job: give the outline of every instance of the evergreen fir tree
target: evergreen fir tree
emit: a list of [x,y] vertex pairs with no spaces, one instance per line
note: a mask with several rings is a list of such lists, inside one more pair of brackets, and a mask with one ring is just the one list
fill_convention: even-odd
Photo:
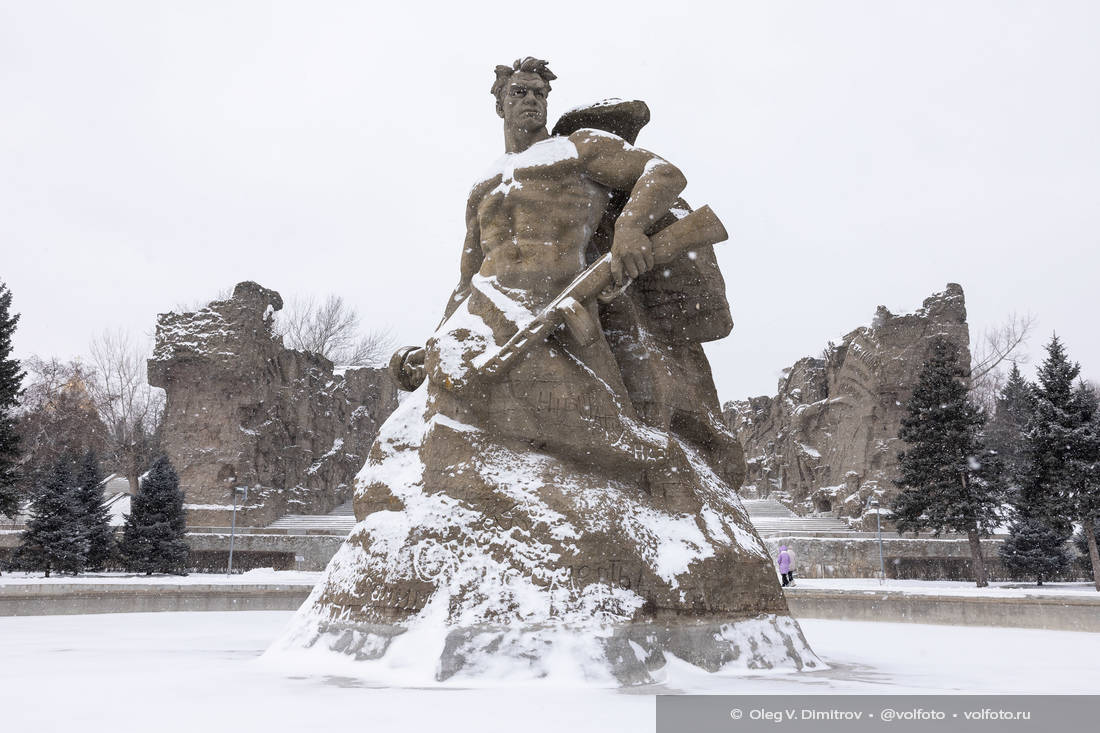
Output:
[[1075,511],[1074,517],[1082,524],[1079,534],[1083,536],[1096,589],[1100,592],[1100,550],[1097,545],[1096,525],[1100,518],[1100,401],[1090,385],[1080,382],[1074,392],[1074,402],[1079,423],[1073,432],[1068,470],[1070,477],[1070,491]]
[[183,506],[184,499],[176,472],[166,456],[156,460],[132,500],[131,512],[126,518],[120,552],[125,567],[132,572],[185,574],[189,551],[185,539],[185,512]]
[[1038,382],[1033,392],[1033,406],[1026,433],[1025,463],[1015,504],[1019,517],[1045,522],[1065,540],[1070,537],[1073,512],[1071,490],[1073,468],[1070,461],[1075,451],[1076,431],[1080,429],[1081,413],[1079,399],[1074,394],[1074,382],[1080,371],[1079,365],[1069,362],[1064,348],[1055,334],[1046,347],[1048,356],[1038,370]]
[[114,533],[110,523],[110,512],[105,503],[105,499],[101,485],[103,480],[98,461],[94,452],[89,451],[84,455],[77,473],[76,481],[84,511],[85,524],[89,544],[85,567],[90,570],[104,570],[112,557],[114,546]]
[[1080,490],[1084,422],[1088,422],[1088,412],[1073,384],[1080,371],[1079,365],[1070,362],[1063,346],[1055,334],[1046,346],[1047,356],[1038,371],[1037,383],[1031,391],[1031,412],[1027,425],[1018,489],[1013,498],[1016,517],[1000,553],[1006,567],[1013,572],[1036,576],[1040,585],[1043,578],[1065,570],[1071,562],[1066,546],[1072,531],[1072,519],[1082,507],[1076,505]]
[[1033,387],[1026,380],[1014,362],[1007,381],[995,400],[995,412],[989,421],[986,432],[988,447],[996,452],[1004,469],[1004,479],[1009,494],[1012,498],[1019,492],[1026,466],[1026,432],[1034,404]]
[[1072,558],[1066,548],[1066,537],[1041,520],[1024,518],[1013,524],[1009,535],[999,549],[999,555],[1006,569],[1014,575],[1035,577],[1038,585],[1042,585],[1043,581],[1066,571],[1072,563]]
[[16,489],[17,473],[17,462],[20,457],[20,447],[14,414],[20,396],[23,376],[19,361],[11,357],[12,347],[12,337],[20,316],[11,312],[12,294],[4,283],[0,281],[0,513],[14,518],[20,506],[20,496]]
[[967,371],[960,363],[956,346],[946,339],[936,339],[922,368],[899,433],[907,448],[899,456],[899,479],[895,482],[902,490],[896,498],[892,509],[899,532],[931,529],[937,534],[946,531],[965,533],[969,540],[976,581],[979,587],[989,585],[979,537],[989,534],[997,522],[1002,493],[999,461],[984,445],[982,432],[985,422],[983,413],[968,400]]
[[51,473],[33,501],[31,515],[17,554],[18,564],[35,569],[43,569],[48,578],[52,570],[77,574],[83,570],[88,550],[87,530],[84,521],[84,509],[79,491],[75,483],[68,461],[60,460],[55,465]]

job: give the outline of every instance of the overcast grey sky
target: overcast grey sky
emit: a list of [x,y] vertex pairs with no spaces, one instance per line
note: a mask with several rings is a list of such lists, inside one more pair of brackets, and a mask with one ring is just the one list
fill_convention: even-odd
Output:
[[1016,310],[1038,318],[1033,364],[1054,329],[1090,377],[1099,376],[1097,241],[1100,230],[1100,4],[1087,2],[802,2],[461,3],[57,2],[0,2],[0,270],[23,317],[15,339],[16,355],[78,356],[104,327],[151,333],[156,314],[251,279],[289,296],[341,294],[375,326],[391,326],[403,343],[424,342],[456,280],[467,188],[502,151],[501,129],[489,92],[494,66],[527,54],[547,58],[559,77],[550,96],[551,120],[568,108],[607,97],[646,99],[654,116],[638,142],[679,165],[688,177],[687,201],[716,209],[733,237],[718,249],[737,326],[730,338],[707,346],[722,400],[773,392],[779,370],[870,319],[877,304],[905,312],[952,280],[965,287],[972,332],[981,331]]

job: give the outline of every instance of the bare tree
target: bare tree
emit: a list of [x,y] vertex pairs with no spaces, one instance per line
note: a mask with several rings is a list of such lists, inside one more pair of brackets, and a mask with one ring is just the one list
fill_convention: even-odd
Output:
[[63,457],[80,455],[91,449],[101,455],[106,447],[106,431],[91,396],[91,385],[94,379],[90,369],[78,360],[63,362],[55,358],[48,359],[32,356],[23,361],[27,374],[24,393],[20,402],[17,424],[22,449],[20,486],[24,496],[33,496],[46,473]]
[[139,478],[159,448],[159,429],[164,407],[164,392],[147,383],[146,362],[149,349],[135,345],[127,332],[105,332],[90,345],[93,377],[90,390],[93,400],[107,431],[109,461],[129,480],[132,493],[137,491]]
[[360,327],[361,321],[358,313],[339,296],[331,295],[325,301],[318,303],[314,298],[296,299],[277,317],[276,332],[281,335],[289,348],[320,354],[336,364],[353,366],[381,364],[394,348],[395,339],[389,329],[379,329],[363,332]]
[[1026,363],[1026,355],[1019,353],[1020,348],[1025,345],[1033,329],[1035,318],[1031,315],[1021,316],[1014,313],[1000,324],[987,330],[981,339],[976,341],[972,349],[971,368],[971,397],[974,402],[984,407],[991,413],[997,395],[1004,384],[1005,376],[1000,367],[1007,360],[1019,363]]
[[25,385],[20,405],[20,412],[27,412],[44,408],[56,399],[58,395],[74,389],[87,392],[86,386],[91,379],[89,369],[78,360],[64,362],[54,357],[46,359],[33,354],[24,361],[26,372]]
[[354,351],[339,363],[350,365],[379,366],[387,362],[396,347],[396,340],[390,328],[370,330],[359,337],[355,344]]

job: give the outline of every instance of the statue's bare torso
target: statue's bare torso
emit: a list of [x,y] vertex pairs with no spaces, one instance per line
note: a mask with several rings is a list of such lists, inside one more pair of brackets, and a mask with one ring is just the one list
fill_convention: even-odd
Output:
[[479,272],[484,277],[495,277],[502,286],[523,291],[537,303],[542,304],[556,296],[585,266],[585,247],[601,218],[611,190],[586,176],[575,143],[568,138],[550,138],[536,144],[523,153],[506,155],[496,166],[499,170],[492,177],[475,187],[477,225],[483,259]]
[[[652,153],[632,146],[613,134],[584,128],[567,137],[547,137],[519,152],[506,154],[472,190],[467,207],[467,233],[462,260],[462,276],[448,309],[448,314],[467,295],[472,274],[495,278],[501,286],[523,292],[530,305],[542,306],[557,296],[585,267],[585,247],[603,216],[612,189],[632,191],[631,201],[620,220],[643,247],[649,243],[640,233],[665,211],[682,187],[680,171]],[[637,270],[644,270],[640,255]]]

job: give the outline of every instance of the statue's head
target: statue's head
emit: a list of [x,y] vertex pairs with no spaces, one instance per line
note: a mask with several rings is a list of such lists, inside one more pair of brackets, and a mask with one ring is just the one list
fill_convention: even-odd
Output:
[[531,57],[515,60],[512,66],[500,65],[496,67],[496,79],[490,92],[496,97],[496,112],[505,120],[506,124],[530,131],[536,130],[546,125],[547,117],[547,97],[551,89],[549,82],[557,77],[549,70],[547,61]]

